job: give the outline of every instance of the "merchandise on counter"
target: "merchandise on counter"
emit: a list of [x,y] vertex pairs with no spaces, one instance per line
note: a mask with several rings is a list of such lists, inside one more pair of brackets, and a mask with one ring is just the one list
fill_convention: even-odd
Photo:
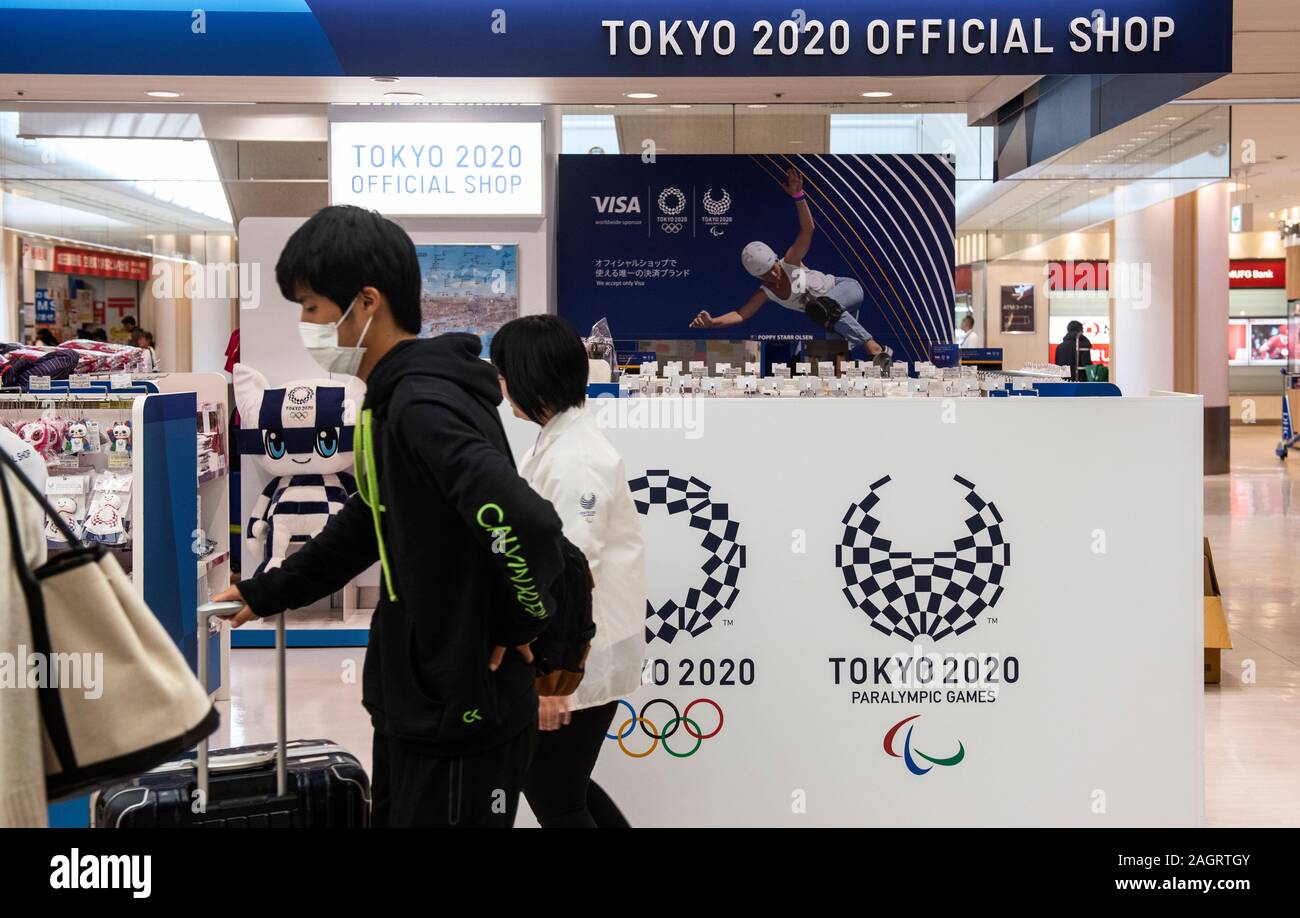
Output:
[[76,373],[134,372],[146,372],[152,369],[146,351],[129,345],[85,339],[73,339],[61,343],[57,348],[73,352],[79,357]]
[[350,379],[346,385],[329,379],[293,380],[280,387],[271,387],[263,375],[247,365],[237,364],[234,375],[235,398],[241,417],[240,452],[257,457],[259,465],[273,476],[252,508],[245,534],[263,557],[256,573],[279,567],[293,544],[304,542],[317,534],[357,489],[351,473],[357,410],[364,396],[359,382]]
[[106,472],[96,477],[89,507],[87,511],[82,536],[87,541],[116,546],[124,546],[130,541],[129,520],[132,475]]
[[77,355],[71,352],[39,347],[14,346],[9,350],[0,354],[0,387],[27,389],[32,378],[45,376],[54,379],[66,379],[77,367]]
[[825,362],[818,365],[818,374],[813,376],[811,363],[798,363],[792,377],[788,365],[773,365],[771,377],[757,376],[758,365],[747,363],[745,375],[739,375],[727,364],[717,364],[714,376],[706,376],[703,362],[692,362],[688,374],[682,374],[680,362],[666,362],[661,378],[657,362],[642,363],[637,374],[625,374],[619,379],[620,393],[625,397],[674,397],[697,396],[713,398],[764,397],[790,398],[795,397],[979,397],[991,394],[1038,395],[1035,384],[1069,382],[1068,374],[1051,364],[1027,364],[1023,370],[1008,372],[985,372],[971,366],[939,367],[929,362],[914,363],[915,376],[910,375],[905,364],[894,364],[886,370],[867,361],[845,362],[841,365],[841,375],[835,375],[833,365]]

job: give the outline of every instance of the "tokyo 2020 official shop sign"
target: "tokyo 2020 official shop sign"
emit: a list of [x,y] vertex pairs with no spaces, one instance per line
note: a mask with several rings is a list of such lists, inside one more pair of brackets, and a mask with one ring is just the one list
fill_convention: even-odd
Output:
[[[624,459],[647,537],[648,587],[644,687],[620,705],[594,775],[635,825],[958,825],[1183,826],[1200,824],[1203,810],[1200,470],[1196,462],[1168,464],[1171,449],[1195,458],[1202,418],[1199,398],[1125,399],[701,401],[603,400],[589,407]],[[1078,428],[1093,431],[1122,463],[1101,466],[1067,450],[1007,463],[1008,443],[1067,442]],[[517,451],[530,446],[536,428],[517,421],[509,429]],[[1092,486],[1084,503],[1061,491],[1060,482],[1087,479]]]

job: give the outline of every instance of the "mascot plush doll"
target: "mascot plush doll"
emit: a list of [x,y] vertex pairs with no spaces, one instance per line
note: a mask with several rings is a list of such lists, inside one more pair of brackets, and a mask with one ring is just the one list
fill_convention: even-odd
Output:
[[255,457],[259,465],[274,476],[258,498],[248,522],[245,535],[260,551],[262,559],[255,573],[280,567],[294,543],[305,542],[319,532],[357,489],[352,475],[355,420],[365,390],[357,380],[302,379],[272,388],[261,373],[243,364],[236,364],[233,371],[235,400],[241,416],[240,450],[243,455]]

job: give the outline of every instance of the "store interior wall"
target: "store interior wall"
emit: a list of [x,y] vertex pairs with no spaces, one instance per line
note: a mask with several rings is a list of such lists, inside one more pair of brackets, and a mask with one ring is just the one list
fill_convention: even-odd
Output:
[[[987,347],[1003,349],[1003,367],[1018,368],[1029,362],[1046,362],[1048,345],[1048,316],[1047,277],[1043,260],[1027,260],[1007,259],[988,263],[985,274]],[[1007,334],[1000,330],[1000,289],[1004,286],[1015,286],[1032,283],[1035,287],[1035,331],[1031,334]]]

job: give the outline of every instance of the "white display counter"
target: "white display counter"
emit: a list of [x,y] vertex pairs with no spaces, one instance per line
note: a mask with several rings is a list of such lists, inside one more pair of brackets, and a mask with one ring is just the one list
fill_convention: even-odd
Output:
[[[702,399],[689,405],[651,399],[601,400],[590,405],[621,454],[644,512],[654,630],[642,690],[620,709],[613,729],[628,734],[603,750],[595,775],[636,826],[812,825],[877,826],[1195,826],[1203,815],[1201,398],[1188,395],[1144,398],[874,399]],[[534,443],[537,427],[510,417],[506,425],[517,457]]]

